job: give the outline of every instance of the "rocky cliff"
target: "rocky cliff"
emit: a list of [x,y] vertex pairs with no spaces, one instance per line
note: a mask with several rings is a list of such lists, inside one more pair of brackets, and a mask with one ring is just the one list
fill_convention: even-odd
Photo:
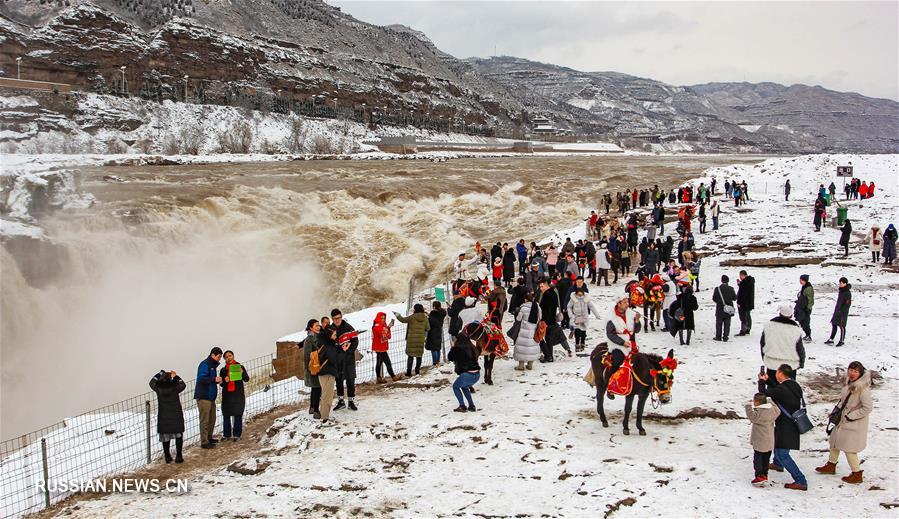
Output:
[[6,0],[0,4],[0,74],[14,77],[17,57],[22,57],[22,78],[74,84],[81,89],[101,93],[127,92],[155,102],[167,99],[235,105],[242,100],[247,108],[266,109],[261,99],[309,103],[358,113],[366,111],[399,118],[426,117],[483,133],[489,131],[505,137],[526,134],[535,115],[548,115],[556,125],[585,138],[609,140],[630,148],[663,151],[814,152],[823,151],[892,152],[899,150],[899,103],[798,85],[713,84],[684,87],[612,72],[587,72],[510,57],[460,60],[439,50],[424,34],[404,26],[376,26],[355,19],[320,0]]

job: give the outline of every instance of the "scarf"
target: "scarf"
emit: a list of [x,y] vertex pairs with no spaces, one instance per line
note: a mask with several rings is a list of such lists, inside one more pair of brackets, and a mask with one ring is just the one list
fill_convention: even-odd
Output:
[[[236,388],[235,387],[236,383],[232,380],[227,383],[226,391],[230,392],[234,392]],[[230,376],[230,366],[238,363],[232,359],[231,361],[227,361],[225,366],[227,375]]]
[[637,347],[635,337],[628,328],[627,325],[626,311],[624,312],[620,312],[616,304],[614,308],[615,315],[621,318],[624,323],[623,332],[629,339],[631,344],[631,348],[632,352],[637,351]]

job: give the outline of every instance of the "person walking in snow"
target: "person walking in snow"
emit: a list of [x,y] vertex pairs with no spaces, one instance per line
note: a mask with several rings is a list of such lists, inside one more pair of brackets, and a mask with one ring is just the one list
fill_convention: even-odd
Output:
[[[458,376],[452,385],[453,391],[459,405],[454,412],[477,412],[471,393],[471,388],[480,380],[480,366],[478,362],[479,352],[470,339],[470,334],[479,328],[480,324],[472,323],[467,323],[458,336],[448,355],[448,360],[454,363],[454,371]],[[465,406],[467,400],[468,406]]]
[[[355,403],[356,353],[358,346],[358,338],[351,333],[355,331],[353,326],[343,319],[342,313],[339,309],[335,308],[331,310],[332,327],[336,332],[336,338],[339,342],[337,365],[336,390],[338,402],[333,410],[338,410],[347,407],[354,411],[358,410]],[[346,388],[346,394],[349,404],[344,404],[344,384]],[[342,337],[352,337],[345,341]]]
[[198,366],[194,395],[197,405],[199,416],[199,421],[201,448],[207,449],[214,448],[218,441],[213,436],[216,419],[216,402],[218,384],[222,381],[217,371],[223,352],[219,347],[213,347],[208,355]]
[[871,393],[871,374],[859,361],[853,361],[848,365],[845,384],[841,391],[837,406],[839,410],[832,429],[829,428],[829,460],[824,466],[814,469],[820,474],[835,475],[840,453],[844,453],[851,470],[851,474],[840,479],[846,483],[859,484],[863,482],[863,473],[858,454],[866,448],[869,422],[869,417],[873,410],[873,401]]
[[795,373],[789,364],[781,364],[775,372],[775,381],[769,379],[769,374],[759,374],[758,392],[763,393],[774,401],[782,411],[775,421],[775,440],[773,462],[771,469],[780,472],[786,469],[795,480],[791,483],[784,484],[786,489],[807,491],[807,479],[790,455],[790,450],[800,450],[800,434],[796,424],[791,415],[804,406],[802,389],[795,380]]
[[878,225],[872,225],[865,238],[872,256],[872,262],[877,263],[878,264],[882,248],[882,240],[883,238]]
[[[685,286],[680,294],[676,298],[669,309],[669,313],[673,318],[674,327],[669,330],[672,336],[678,335],[680,345],[689,345],[695,326],[694,312],[698,309],[698,302],[690,286]],[[684,336],[686,330],[686,339]]]
[[179,395],[185,390],[186,384],[174,370],[170,371],[161,370],[149,382],[150,389],[157,395],[157,431],[159,439],[163,446],[164,458],[167,464],[174,461],[170,451],[171,440],[175,440],[176,452],[174,462],[179,464],[183,462],[182,450],[183,446],[183,434],[185,429],[183,411]]
[[720,207],[717,200],[716,200],[711,203],[709,210],[713,225],[713,230],[718,230],[719,226]]
[[847,257],[849,253],[849,245],[851,237],[852,227],[850,220],[847,218],[844,222],[843,226],[840,228],[841,234],[839,241],[839,245],[844,248],[844,257]]
[[787,179],[784,185],[783,189],[785,197],[785,201],[788,201],[790,196],[791,188],[790,181],[791,180]]
[[802,338],[803,332],[797,323],[790,318],[791,310],[788,305],[781,305],[778,310],[778,315],[765,324],[760,340],[762,360],[767,369],[767,373],[771,381],[775,380],[775,372],[781,364],[788,364],[792,366],[797,366],[799,370],[804,367],[805,357],[805,351]]
[[796,300],[793,314],[805,334],[803,338],[807,343],[811,341],[810,319],[812,310],[814,304],[814,288],[810,282],[808,273],[800,276],[800,285],[801,287]]
[[729,277],[726,275],[721,275],[721,284],[714,290],[712,300],[716,304],[715,321],[715,335],[712,340],[727,342],[730,331],[731,320],[734,314],[734,306],[737,296],[734,290],[729,284]]
[[533,369],[533,362],[539,359],[541,351],[541,346],[534,338],[538,323],[542,319],[542,315],[540,307],[534,300],[534,294],[529,293],[525,296],[526,300],[521,306],[516,315],[515,320],[521,323],[518,334],[513,343],[513,359],[519,363],[514,369],[520,371]]
[[823,221],[825,217],[825,200],[820,196],[815,200],[813,212],[814,211],[813,223],[816,232],[820,232]]
[[416,303],[413,308],[413,313],[405,317],[396,312],[394,314],[397,320],[407,325],[406,334],[406,353],[407,357],[406,374],[407,378],[411,376],[414,362],[416,375],[420,374],[422,358],[424,351],[424,346],[430,326],[428,318],[423,307],[420,303]]
[[516,246],[515,250],[517,255],[518,267],[519,275],[522,276],[524,275],[528,265],[527,256],[528,258],[528,249],[525,243],[524,239],[520,239]]
[[559,319],[561,316],[561,299],[556,290],[551,286],[549,281],[544,279],[540,283],[540,295],[539,304],[541,308],[542,321],[546,323],[546,331],[544,339],[541,345],[543,352],[543,357],[540,362],[554,362],[553,347],[560,343],[570,356],[571,352],[565,333],[559,323]]
[[751,483],[755,486],[764,486],[768,481],[768,476],[771,453],[774,449],[775,441],[775,429],[774,424],[776,419],[780,414],[779,408],[767,401],[765,393],[756,393],[752,401],[745,405],[746,415],[752,425],[751,431],[750,442],[754,450],[753,461],[755,476]]
[[740,331],[736,336],[742,336],[749,335],[752,325],[751,312],[754,308],[754,287],[755,281],[754,277],[748,275],[745,270],[740,270],[739,275],[737,297],[737,308],[741,326]]
[[587,338],[587,324],[590,312],[596,317],[600,316],[594,304],[588,298],[585,291],[586,287],[573,287],[575,291],[568,303],[567,308],[570,323],[574,330],[575,346],[575,351],[580,352],[584,351]]
[[[242,418],[245,411],[246,400],[244,386],[245,382],[249,381],[249,376],[245,367],[237,362],[232,351],[228,350],[224,352],[225,365],[220,372],[222,395],[221,409],[223,418],[223,441],[231,438],[235,441],[239,441],[243,430]],[[237,370],[232,370],[232,366],[240,366],[240,375],[239,380],[232,380],[232,374]]]
[[436,366],[440,364],[441,356],[441,352],[443,348],[443,329],[444,323],[447,313],[442,307],[440,301],[433,301],[431,310],[428,315],[429,328],[427,334],[425,349],[431,353],[432,359],[432,366]]
[[832,330],[829,339],[824,343],[829,345],[834,343],[834,339],[839,329],[840,337],[836,347],[842,347],[844,343],[849,312],[852,303],[851,290],[851,285],[846,277],[839,278],[838,294],[833,314],[831,320]]
[[883,234],[883,245],[882,254],[885,264],[892,264],[896,257],[896,248],[897,236],[899,236],[896,229],[891,222]]

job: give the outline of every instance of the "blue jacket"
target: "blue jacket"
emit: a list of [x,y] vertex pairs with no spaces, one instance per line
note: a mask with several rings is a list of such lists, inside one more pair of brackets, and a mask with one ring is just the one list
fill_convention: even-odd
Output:
[[524,259],[526,259],[528,254],[528,250],[526,246],[520,243],[516,245],[516,250],[520,261],[524,261]]
[[211,400],[216,401],[218,388],[215,379],[218,375],[217,368],[221,362],[213,360],[210,355],[199,364],[197,373],[194,396],[195,399]]

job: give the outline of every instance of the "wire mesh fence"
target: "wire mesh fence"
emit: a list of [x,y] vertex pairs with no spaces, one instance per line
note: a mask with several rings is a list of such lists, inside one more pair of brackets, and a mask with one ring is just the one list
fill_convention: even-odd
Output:
[[[72,495],[89,482],[134,471],[162,458],[162,445],[159,441],[156,425],[158,406],[155,392],[150,391],[0,443],[0,518],[14,518],[39,511]],[[249,379],[245,383],[246,405],[243,421],[283,405],[298,403],[308,391],[301,380],[293,377],[276,382],[272,379],[274,353],[247,361],[238,361],[246,368]],[[184,447],[200,443],[199,413],[194,395],[196,380],[190,380],[180,396],[185,425]],[[371,349],[371,333],[359,335],[359,350],[364,353],[356,368],[356,384],[375,381],[376,356]],[[406,324],[397,321],[393,328],[388,353],[396,373],[404,373],[407,365],[405,346]],[[437,295],[435,288],[412,296],[416,302],[433,300]],[[448,327],[443,323],[441,359],[445,357],[449,344]],[[221,434],[222,426],[221,408],[219,403],[214,434]],[[431,353],[425,350],[421,365],[427,367],[432,365]]]

